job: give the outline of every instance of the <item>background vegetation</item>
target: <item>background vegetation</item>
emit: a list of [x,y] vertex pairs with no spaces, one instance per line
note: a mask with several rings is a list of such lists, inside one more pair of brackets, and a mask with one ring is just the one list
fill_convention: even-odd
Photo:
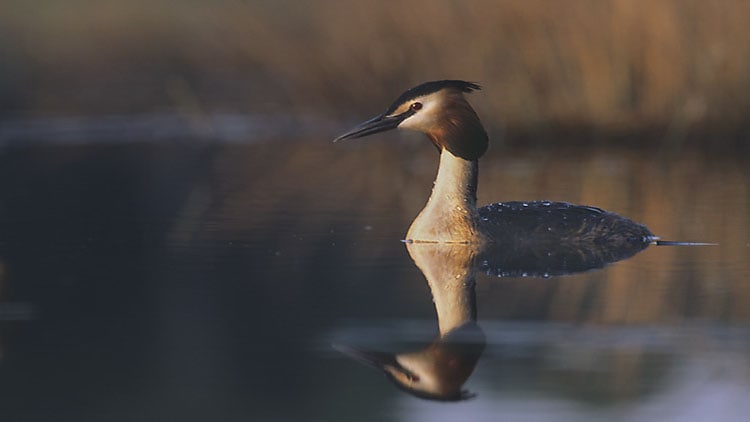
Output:
[[495,131],[503,130],[509,140],[549,140],[569,133],[573,139],[604,139],[631,134],[630,143],[645,133],[647,141],[680,143],[693,139],[701,143],[738,146],[747,143],[750,106],[750,34],[747,24],[750,3],[738,0],[711,2],[685,0],[544,1],[332,1],[132,1],[6,1],[0,9],[0,116],[136,113],[175,109],[191,114],[232,111],[290,115],[317,115],[355,120],[384,108],[400,91],[422,81],[441,78],[458,78],[481,82],[486,91],[474,98],[483,119]]

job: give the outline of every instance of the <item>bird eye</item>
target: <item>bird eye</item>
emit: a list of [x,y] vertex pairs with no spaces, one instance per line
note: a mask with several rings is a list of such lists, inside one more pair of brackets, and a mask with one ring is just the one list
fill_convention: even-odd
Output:
[[411,104],[410,109],[413,111],[417,111],[421,109],[422,107],[422,103],[418,102],[415,102]]

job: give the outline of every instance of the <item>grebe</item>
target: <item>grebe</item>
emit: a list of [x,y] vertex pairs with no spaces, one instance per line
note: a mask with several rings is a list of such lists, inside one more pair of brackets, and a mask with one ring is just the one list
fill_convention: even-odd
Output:
[[595,207],[574,205],[569,203],[544,201],[498,203],[478,208],[476,204],[478,161],[488,148],[488,136],[478,116],[463,94],[481,89],[478,84],[459,80],[441,80],[424,83],[406,91],[383,113],[357,126],[348,132],[336,138],[333,142],[361,137],[396,128],[425,133],[440,152],[440,162],[433,190],[427,204],[412,223],[406,235],[406,242],[483,244],[502,243],[509,233],[514,239],[521,235],[535,242],[571,242],[579,246],[584,244],[618,246],[626,244],[647,245],[655,242],[657,238],[644,226],[621,216]]

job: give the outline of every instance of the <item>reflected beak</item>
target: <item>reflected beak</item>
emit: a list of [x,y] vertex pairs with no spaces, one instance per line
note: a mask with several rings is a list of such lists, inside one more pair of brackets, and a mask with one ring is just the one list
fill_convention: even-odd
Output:
[[393,116],[380,115],[358,125],[348,132],[335,138],[333,142],[337,142],[342,140],[358,138],[385,131],[396,128],[402,121],[411,116],[414,112],[408,111],[399,115]]
[[347,356],[359,362],[377,369],[382,369],[387,365],[392,365],[397,364],[393,355],[391,354],[381,352],[369,351],[349,346],[348,345],[334,344],[333,348]]
[[407,380],[412,381],[418,381],[419,377],[401,366],[395,358],[393,354],[365,350],[345,345],[335,344],[333,348],[354,360],[376,369],[381,370],[394,376],[399,373]]

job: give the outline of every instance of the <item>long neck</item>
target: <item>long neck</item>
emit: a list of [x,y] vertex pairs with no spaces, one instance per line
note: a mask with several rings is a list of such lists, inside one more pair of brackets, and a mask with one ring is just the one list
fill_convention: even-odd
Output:
[[413,222],[407,234],[407,240],[419,242],[474,243],[478,241],[478,217],[476,205],[476,197],[478,173],[478,160],[467,160],[456,156],[446,149],[442,149],[438,172],[431,195],[425,207]]
[[429,202],[444,200],[448,201],[453,205],[466,207],[472,209],[476,209],[476,197],[478,173],[478,160],[468,160],[457,157],[447,150],[443,149],[440,156],[440,162],[432,193]]

